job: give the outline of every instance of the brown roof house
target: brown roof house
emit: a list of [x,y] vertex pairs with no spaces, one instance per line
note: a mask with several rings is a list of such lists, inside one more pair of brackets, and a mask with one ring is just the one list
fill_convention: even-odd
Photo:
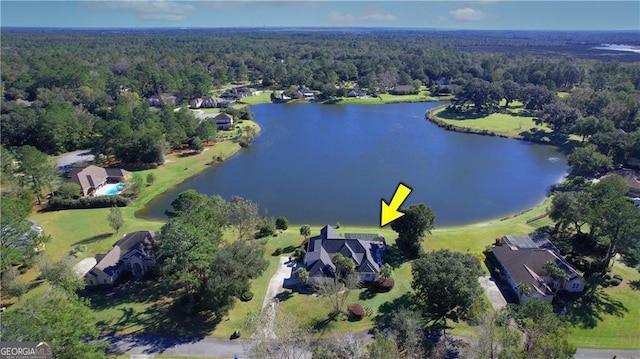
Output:
[[112,248],[108,253],[96,255],[97,264],[84,275],[84,281],[86,285],[90,287],[107,286],[113,286],[123,273],[130,272],[133,276],[138,277],[142,276],[150,270],[156,262],[151,254],[151,250],[157,235],[155,232],[145,231],[139,231],[126,234],[114,244]]
[[[586,282],[577,271],[565,260],[548,240],[539,237],[521,236],[504,236],[501,240],[499,245],[494,246],[492,251],[500,267],[501,273],[501,278],[506,280],[522,303],[532,299],[538,299],[551,303],[555,294],[559,290],[570,292],[582,292]],[[565,272],[568,279],[563,281],[552,276],[546,268],[548,262],[554,262],[559,269]],[[529,286],[531,293],[527,296],[523,296],[516,287],[520,282]]]
[[640,171],[636,171],[629,169],[620,169],[610,172],[617,174],[623,178],[629,187],[629,191],[626,196],[633,198],[640,197]]
[[83,168],[77,167],[72,169],[69,174],[70,181],[77,183],[81,188],[83,197],[95,192],[99,188],[110,182],[122,182],[130,176],[130,172],[123,169],[115,168],[104,168],[93,165]]
[[218,130],[229,130],[233,129],[233,116],[227,113],[221,113],[216,116],[213,119],[216,125]]
[[334,228],[328,225],[321,229],[320,235],[310,238],[308,243],[307,252],[304,258],[304,264],[309,274],[309,282],[313,282],[317,283],[327,278],[334,278],[336,266],[331,260],[336,254],[340,253],[346,257],[352,259],[355,263],[355,270],[362,282],[369,282],[375,279],[383,262],[384,251],[386,247],[384,236],[377,234],[347,234],[343,237],[337,235]]

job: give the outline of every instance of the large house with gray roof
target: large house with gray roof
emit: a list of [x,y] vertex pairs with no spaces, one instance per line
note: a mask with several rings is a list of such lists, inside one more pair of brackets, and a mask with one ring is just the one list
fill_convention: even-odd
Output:
[[[538,299],[551,303],[555,294],[559,290],[578,293],[583,291],[586,282],[578,272],[561,256],[556,248],[546,239],[542,237],[520,236],[504,236],[499,243],[492,248],[492,252],[496,259],[500,268],[501,278],[507,281],[510,286],[521,301],[525,302],[531,299]],[[568,280],[563,282],[552,277],[545,268],[547,262],[553,262],[563,271],[567,274]],[[530,292],[528,296],[521,295],[517,288],[519,282],[529,286]]]
[[384,237],[379,234],[368,234],[348,233],[343,236],[339,236],[333,227],[327,225],[320,230],[320,235],[310,238],[307,245],[307,252],[304,258],[304,264],[309,274],[309,282],[319,282],[327,278],[334,278],[336,267],[332,260],[335,255],[339,253],[348,258],[352,259],[355,264],[355,271],[363,282],[369,282],[375,279],[383,262],[384,253],[386,245]]
[[113,286],[122,274],[129,272],[135,277],[139,277],[148,272],[155,263],[155,261],[151,254],[151,250],[157,235],[155,232],[145,231],[139,231],[126,234],[114,244],[112,248],[108,253],[96,255],[97,264],[84,275],[84,282],[89,287],[106,287]]

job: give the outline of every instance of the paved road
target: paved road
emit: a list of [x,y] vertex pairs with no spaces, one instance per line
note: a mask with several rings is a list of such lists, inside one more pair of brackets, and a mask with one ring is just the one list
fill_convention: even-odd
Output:
[[576,359],[613,359],[611,358],[620,359],[640,359],[640,350],[618,350],[596,349],[578,349],[576,355],[573,357]]
[[[212,357],[232,357],[245,358],[244,349],[250,347],[254,341],[250,339],[238,339],[234,340],[208,337],[202,338],[162,337],[147,335],[129,335],[125,336],[110,336],[103,338],[111,344],[109,353],[127,353],[134,357],[140,358],[144,355],[162,354],[166,355]],[[578,349],[574,359],[629,359],[640,359],[640,350],[618,350],[596,349]],[[367,342],[373,339],[369,333],[359,333],[354,335],[357,341]]]
[[234,340],[208,337],[202,338],[166,337],[162,337],[150,335],[129,335],[125,336],[108,336],[103,339],[111,344],[107,352],[116,354],[125,353],[135,355],[145,354],[149,355],[158,354],[182,356],[219,357],[233,357],[237,354],[239,358],[244,358],[244,347],[249,347],[253,341],[246,339],[238,339]]
[[61,157],[56,160],[56,165],[59,169],[66,166],[70,166],[77,162],[88,161],[94,161],[94,156],[89,149],[80,151],[68,154]]

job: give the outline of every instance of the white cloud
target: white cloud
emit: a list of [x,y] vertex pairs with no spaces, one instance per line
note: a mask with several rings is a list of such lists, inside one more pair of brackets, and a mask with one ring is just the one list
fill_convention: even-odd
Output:
[[391,14],[378,11],[359,17],[363,20],[387,21],[391,21],[396,20],[396,16]]
[[356,18],[352,15],[348,14],[344,14],[336,11],[333,11],[328,14],[328,16],[331,21],[338,22],[350,22],[356,20]]
[[84,3],[87,7],[98,10],[107,11],[115,11],[135,14],[139,19],[148,20],[181,21],[196,9],[193,5],[171,1],[157,0],[118,0],[116,1],[88,1]]
[[456,9],[449,12],[449,18],[455,21],[469,21],[482,20],[488,17],[484,12],[467,7],[467,8]]
[[352,22],[361,20],[368,21],[393,21],[397,19],[395,15],[387,13],[380,11],[373,11],[361,16],[356,16],[335,11],[333,11],[328,14],[329,19],[334,22]]

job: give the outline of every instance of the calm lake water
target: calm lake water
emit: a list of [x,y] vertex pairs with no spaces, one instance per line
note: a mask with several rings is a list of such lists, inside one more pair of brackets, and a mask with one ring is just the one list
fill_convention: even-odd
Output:
[[[567,172],[566,158],[554,148],[510,139],[448,132],[425,120],[425,112],[440,103],[410,103],[406,104],[369,105],[267,104],[252,107],[256,120],[262,128],[262,133],[250,148],[241,150],[236,156],[191,178],[151,202],[140,215],[153,218],[165,218],[164,212],[181,192],[191,188],[210,195],[218,194],[227,199],[235,194],[252,200],[271,216],[285,215],[292,223],[328,224],[379,225],[380,199],[389,200],[400,181],[414,189],[404,204],[423,202],[435,210],[437,226],[460,225],[502,217],[531,208],[544,199],[550,185],[558,182]],[[214,156],[214,146],[204,156]]]

